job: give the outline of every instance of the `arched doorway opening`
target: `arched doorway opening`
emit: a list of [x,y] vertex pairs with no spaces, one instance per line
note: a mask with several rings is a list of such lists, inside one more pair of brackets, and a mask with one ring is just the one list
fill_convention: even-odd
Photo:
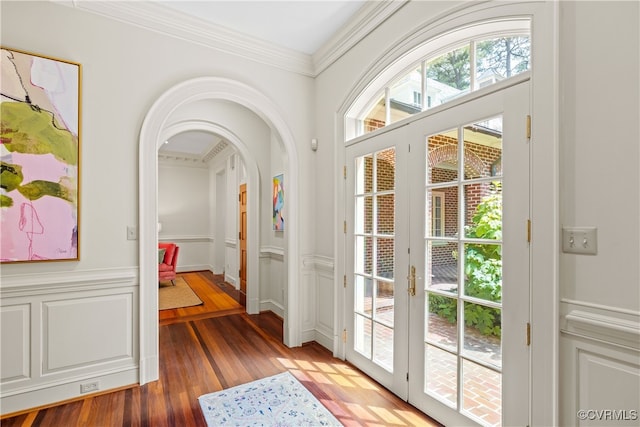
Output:
[[[156,254],[157,242],[157,179],[158,173],[157,156],[158,146],[170,136],[190,130],[204,130],[221,136],[235,146],[245,160],[247,167],[249,187],[259,188],[260,177],[256,162],[246,144],[239,138],[235,129],[229,129],[217,123],[215,119],[177,119],[180,111],[190,112],[192,107],[204,101],[224,101],[251,111],[264,122],[282,143],[285,153],[285,173],[290,177],[287,191],[288,203],[288,230],[286,236],[285,266],[288,280],[285,293],[284,343],[289,346],[301,345],[297,287],[289,285],[297,281],[299,252],[297,239],[298,217],[298,160],[293,136],[274,104],[264,95],[250,86],[229,79],[213,77],[203,77],[186,81],[171,88],[159,97],[145,117],[140,134],[139,173],[140,299],[140,334],[139,338],[140,370],[140,385],[159,378],[159,357]],[[256,213],[249,218],[248,231],[249,238],[247,283],[247,312],[254,313],[259,312],[259,217]],[[258,190],[249,200],[249,208],[258,213]]]

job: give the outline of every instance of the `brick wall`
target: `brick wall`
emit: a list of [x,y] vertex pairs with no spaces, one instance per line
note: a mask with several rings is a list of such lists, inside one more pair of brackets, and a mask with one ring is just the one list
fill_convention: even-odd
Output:
[[[428,182],[433,183],[452,182],[452,186],[436,190],[444,193],[445,198],[444,211],[445,216],[444,221],[445,236],[455,237],[458,232],[458,197],[456,184],[457,174],[458,152],[456,139],[442,135],[435,135],[428,139]],[[395,149],[389,149],[376,153],[376,176],[375,189],[373,177],[374,169],[373,156],[365,157],[364,189],[366,193],[395,190]],[[498,165],[498,173],[500,169],[501,150],[495,148],[468,142],[464,143],[465,179],[491,176],[492,165]],[[393,277],[394,251],[394,239],[379,238],[375,239],[367,238],[365,245],[365,272],[373,272],[373,247],[375,243],[377,256],[375,261],[377,274],[384,277]],[[378,234],[394,234],[395,208],[395,191],[389,194],[376,196],[377,210],[378,214],[376,228]],[[465,224],[469,224],[477,206],[485,195],[490,193],[490,184],[473,184],[465,186],[464,190],[466,206]],[[452,244],[433,245],[431,252],[433,265],[456,264],[451,252],[457,247]],[[365,197],[365,233],[373,233],[373,197]],[[366,120],[365,125],[375,129],[384,127],[384,123],[376,120]]]

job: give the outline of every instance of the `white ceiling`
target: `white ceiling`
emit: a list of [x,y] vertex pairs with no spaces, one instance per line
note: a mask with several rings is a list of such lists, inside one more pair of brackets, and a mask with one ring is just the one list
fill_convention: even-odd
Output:
[[251,1],[240,0],[232,1],[203,1],[171,0],[158,3],[216,25],[240,32],[277,45],[310,55],[314,53],[367,2],[362,0],[343,0]]
[[[198,18],[216,27],[222,27],[248,35],[262,41],[310,55],[314,53],[330,39],[367,1],[361,0],[345,0],[249,1],[242,0],[230,1],[200,1],[172,0],[155,2],[177,11],[176,19],[185,14],[193,18]],[[168,143],[161,146],[160,154],[183,153],[202,159],[220,142],[220,138],[204,132],[192,131],[173,136]]]

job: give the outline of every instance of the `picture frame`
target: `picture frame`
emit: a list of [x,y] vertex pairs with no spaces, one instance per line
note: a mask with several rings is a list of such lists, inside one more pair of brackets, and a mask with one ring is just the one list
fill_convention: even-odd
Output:
[[82,68],[79,63],[1,46],[0,115],[2,122],[0,130],[0,178],[2,185],[0,196],[0,218],[2,230],[0,237],[0,263],[7,263],[79,260],[81,128],[81,90]]
[[278,231],[284,231],[285,226],[283,211],[285,198],[284,200],[284,174],[280,174],[273,177],[273,230]]

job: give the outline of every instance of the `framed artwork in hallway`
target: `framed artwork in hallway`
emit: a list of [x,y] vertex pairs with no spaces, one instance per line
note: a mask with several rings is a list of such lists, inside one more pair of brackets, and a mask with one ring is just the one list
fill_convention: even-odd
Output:
[[79,193],[81,64],[2,47],[1,52],[1,93],[0,114],[1,118],[0,151],[2,192],[0,196],[0,218],[2,226],[0,257],[2,263],[44,261],[79,260]]
[[284,218],[283,214],[284,200],[283,174],[280,174],[273,177],[273,229],[276,231],[284,231]]

